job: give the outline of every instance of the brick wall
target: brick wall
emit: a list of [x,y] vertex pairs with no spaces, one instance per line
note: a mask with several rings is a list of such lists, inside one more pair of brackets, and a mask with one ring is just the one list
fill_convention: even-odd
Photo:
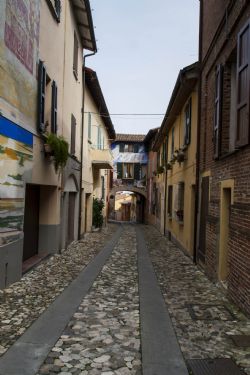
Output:
[[[248,1],[238,0],[232,6],[227,16],[227,22],[222,26],[221,31],[203,62],[201,77],[201,88],[200,143],[200,158],[199,169],[201,173],[209,169],[211,173],[210,184],[210,199],[206,230],[206,255],[205,268],[207,273],[212,280],[216,280],[218,276],[219,243],[220,195],[221,180],[234,179],[234,203],[230,208],[230,223],[228,247],[229,251],[229,265],[230,271],[228,279],[228,294],[241,308],[250,313],[250,180],[250,145],[232,153],[229,146],[230,126],[231,91],[231,65],[235,58],[235,50],[237,43],[237,36],[239,31],[250,17],[250,5]],[[218,160],[214,160],[213,128],[214,122],[215,78],[215,69],[218,64],[224,64],[222,121],[221,156]],[[203,15],[204,19],[203,30],[203,58],[211,43],[213,31],[220,22],[230,1],[210,1],[203,5]],[[217,13],[216,18],[210,17]]]

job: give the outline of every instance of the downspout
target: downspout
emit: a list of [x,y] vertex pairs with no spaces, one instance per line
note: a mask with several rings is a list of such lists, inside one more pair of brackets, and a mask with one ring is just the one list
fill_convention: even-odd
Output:
[[96,54],[97,50],[93,51],[95,52],[85,55],[84,56],[83,61],[83,65],[82,70],[83,68],[82,79],[82,88],[83,92],[82,97],[82,109],[81,130],[81,145],[80,166],[80,180],[79,201],[79,207],[78,236],[78,240],[82,239],[81,238],[81,232],[82,212],[82,179],[83,159],[83,143],[84,123],[84,117],[85,97],[85,62],[86,58],[92,56]]
[[197,130],[197,134],[196,157],[196,173],[195,196],[195,206],[194,227],[193,250],[193,262],[197,265],[197,239],[198,223],[199,197],[199,174],[200,152],[200,135],[201,113],[201,102],[202,86],[201,82],[202,62],[202,39],[203,35],[202,31],[203,19],[203,0],[200,0],[200,10],[199,33],[199,74],[198,93],[198,97]]

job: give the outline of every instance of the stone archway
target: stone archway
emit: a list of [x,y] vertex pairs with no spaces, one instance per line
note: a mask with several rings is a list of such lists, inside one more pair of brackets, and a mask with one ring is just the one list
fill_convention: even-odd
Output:
[[[121,186],[117,186],[113,187],[109,194],[109,201],[108,205],[109,209],[108,211],[109,213],[108,217],[112,220],[116,220],[115,208],[116,194],[116,193],[124,191],[135,193],[138,198],[139,195],[139,199],[136,201],[142,204],[142,208],[140,209],[144,211],[146,199],[147,199],[147,193],[145,189],[127,185],[123,185]],[[139,215],[138,210],[136,216],[138,216]],[[140,214],[141,218],[143,215],[144,214]],[[144,220],[142,219],[141,219],[140,222]]]

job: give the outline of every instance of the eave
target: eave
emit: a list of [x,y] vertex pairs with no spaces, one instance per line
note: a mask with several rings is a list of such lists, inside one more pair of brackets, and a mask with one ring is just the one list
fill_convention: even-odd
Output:
[[190,95],[196,84],[198,80],[199,74],[199,66],[198,62],[195,63],[184,68],[180,71],[173,91],[170,99],[166,113],[163,120],[158,134],[152,147],[153,151],[158,151],[163,139],[166,135],[168,131],[175,121],[177,116],[179,115],[186,101]]
[[79,32],[83,47],[85,49],[95,52],[97,51],[96,41],[94,32],[94,28],[89,0],[71,0],[72,7]]

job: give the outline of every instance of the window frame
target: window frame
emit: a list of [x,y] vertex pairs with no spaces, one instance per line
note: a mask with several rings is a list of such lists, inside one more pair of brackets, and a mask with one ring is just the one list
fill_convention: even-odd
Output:
[[[122,179],[127,179],[125,180],[131,179],[129,180],[134,179],[134,164],[132,163],[122,163]],[[124,168],[126,164],[127,167],[127,165],[131,166],[132,170],[131,177],[125,177],[125,173],[127,172],[124,172]]]

